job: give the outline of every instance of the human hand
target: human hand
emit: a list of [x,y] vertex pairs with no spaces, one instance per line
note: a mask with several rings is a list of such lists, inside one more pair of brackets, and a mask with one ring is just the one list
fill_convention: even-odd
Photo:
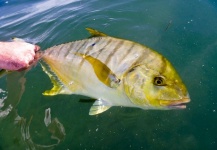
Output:
[[31,65],[35,58],[35,54],[40,48],[39,46],[24,42],[16,41],[12,42],[0,42],[0,69],[10,70],[11,71],[18,70],[22,70],[27,68]]

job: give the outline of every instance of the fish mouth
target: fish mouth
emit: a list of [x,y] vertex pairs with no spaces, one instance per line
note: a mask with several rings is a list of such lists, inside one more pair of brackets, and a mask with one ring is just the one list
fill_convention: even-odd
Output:
[[160,103],[161,106],[165,106],[169,109],[185,109],[186,108],[186,104],[190,102],[190,98],[189,97],[185,97],[179,100],[161,100]]

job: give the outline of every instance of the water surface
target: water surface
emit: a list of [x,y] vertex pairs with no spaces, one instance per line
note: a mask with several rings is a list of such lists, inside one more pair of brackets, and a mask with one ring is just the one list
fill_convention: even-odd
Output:
[[[43,50],[54,45],[71,41],[87,38],[89,35],[85,28],[92,27],[113,36],[135,41],[148,46],[161,53],[171,61],[187,86],[191,97],[191,102],[185,110],[162,111],[158,110],[143,110],[132,108],[114,107],[97,116],[89,116],[88,113],[92,103],[80,103],[78,100],[86,97],[71,95],[60,95],[52,97],[45,97],[41,93],[51,88],[52,86],[48,77],[42,70],[39,64],[27,72],[11,74],[0,79],[0,149],[88,149],[106,149],[176,149],[217,149],[217,95],[216,91],[217,75],[217,29],[217,3],[213,0],[182,0],[157,0],[153,1],[131,0],[126,2],[122,0],[113,1],[97,0],[92,1],[80,0],[53,0],[37,1],[18,0],[0,0],[0,41],[7,41],[14,36],[25,39],[26,41],[40,45]],[[52,123],[47,127],[44,122],[45,112],[50,107]]]

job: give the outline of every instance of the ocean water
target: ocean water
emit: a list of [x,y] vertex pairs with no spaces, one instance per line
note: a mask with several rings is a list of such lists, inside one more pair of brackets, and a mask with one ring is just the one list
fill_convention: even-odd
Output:
[[[0,41],[9,41],[11,37],[19,37],[31,43],[38,44],[43,50],[54,45],[71,41],[87,38],[89,34],[84,28],[89,27],[97,29],[112,36],[118,37],[135,41],[155,49],[169,59],[179,73],[190,93],[191,101],[185,110],[171,110],[167,111],[153,110],[143,110],[134,108],[114,107],[99,115],[93,116],[87,115],[92,103],[80,103],[79,99],[87,99],[87,97],[71,95],[61,95],[50,97],[43,96],[41,93],[53,87],[48,77],[42,70],[39,63],[28,71],[10,74],[0,79],[0,149],[6,150],[21,149],[54,149],[73,150],[77,149],[88,150],[96,150],[125,149],[140,150],[171,149],[182,150],[186,149],[195,150],[200,149],[217,150],[217,60],[217,2],[213,0],[145,0],[119,0],[115,1],[97,0],[40,0],[36,1],[24,0],[0,0]],[[47,122],[44,116],[51,117],[52,123]]]

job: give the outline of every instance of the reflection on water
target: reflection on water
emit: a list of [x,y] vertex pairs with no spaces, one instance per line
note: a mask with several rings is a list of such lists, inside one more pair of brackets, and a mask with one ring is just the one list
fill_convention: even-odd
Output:
[[51,122],[51,109],[49,108],[45,110],[45,115],[44,122],[47,127]]
[[[25,84],[26,80],[24,77],[26,71],[22,71],[24,72],[19,72],[9,73],[7,76],[7,92],[2,89],[0,91],[1,97],[1,104],[0,115],[1,123],[8,122],[8,126],[11,126],[8,128],[3,128],[4,133],[10,133],[10,130],[17,133],[16,136],[6,142],[5,144],[8,144],[8,141],[14,143],[14,145],[8,145],[8,148],[13,149],[17,147],[18,145],[21,150],[23,146],[27,149],[52,149],[56,146],[62,141],[64,140],[65,136],[65,131],[63,126],[56,117],[51,122],[51,115],[49,111],[48,117],[46,113],[45,116],[49,118],[49,125],[46,120],[45,125],[50,133],[51,133],[51,139],[55,139],[57,142],[54,144],[50,144],[42,145],[34,143],[31,137],[30,132],[30,127],[32,119],[34,119],[32,115],[28,120],[30,120],[28,122],[26,118],[19,116],[19,115],[16,108],[19,103],[20,100],[24,91],[25,91]],[[21,143],[25,143],[22,146]]]
[[7,92],[2,89],[0,89],[0,95],[1,93],[0,98],[0,118],[2,118],[8,115],[12,108],[11,105],[7,106],[9,107],[4,110],[1,110],[4,105],[4,102],[7,98]]
[[80,103],[79,99],[84,97],[72,95],[63,95],[51,97],[45,97],[40,94],[51,87],[50,80],[42,71],[39,65],[26,72],[9,74],[0,78],[0,149],[21,149],[40,148],[69,149],[217,149],[217,132],[216,128],[217,120],[216,81],[217,63],[216,59],[217,33],[217,6],[214,0],[195,0],[191,1],[167,0],[145,1],[137,0],[121,1],[104,1],[54,0],[37,1],[15,0],[2,0],[0,4],[0,41],[6,41],[15,36],[39,45],[44,49],[62,43],[86,38],[88,34],[84,29],[89,26],[114,36],[139,42],[153,48],[168,58],[176,68],[188,88],[192,100],[185,110],[179,111],[146,111],[137,109],[114,107],[99,116],[87,116],[92,103]]

